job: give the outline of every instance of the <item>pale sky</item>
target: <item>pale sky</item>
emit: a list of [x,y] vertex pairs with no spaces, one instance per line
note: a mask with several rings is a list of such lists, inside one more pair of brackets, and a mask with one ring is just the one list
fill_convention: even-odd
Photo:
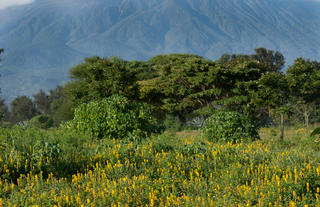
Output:
[[[31,3],[35,0],[0,0],[0,10],[5,9],[11,6],[22,5]],[[320,2],[320,0],[301,0],[304,1],[315,1]]]
[[0,10],[3,9],[7,8],[11,6],[22,5],[31,3],[35,0],[0,0]]

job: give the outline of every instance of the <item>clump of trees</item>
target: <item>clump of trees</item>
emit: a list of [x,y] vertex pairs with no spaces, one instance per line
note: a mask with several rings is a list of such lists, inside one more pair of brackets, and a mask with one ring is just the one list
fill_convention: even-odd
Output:
[[281,125],[282,139],[285,124],[288,120],[289,115],[303,121],[307,132],[311,122],[320,121],[316,113],[319,105],[320,77],[320,62],[299,58],[283,73],[285,61],[284,57],[281,53],[263,48],[256,48],[253,54],[246,55],[238,54],[225,54],[215,61],[209,60],[197,55],[181,54],[158,55],[146,61],[126,61],[116,57],[106,58],[94,57],[86,58],[83,63],[77,65],[70,70],[70,80],[65,86],[59,86],[48,93],[41,90],[30,99],[26,97],[17,97],[11,104],[10,120],[15,123],[19,121],[26,120],[36,115],[45,114],[53,118],[56,124],[73,118],[73,111],[82,104],[86,104],[96,101],[101,101],[116,94],[123,96],[130,102],[136,102],[147,103],[153,106],[155,116],[160,123],[176,120],[183,125],[194,120],[201,121],[196,125],[201,126],[206,119],[218,111],[234,111],[248,117],[258,126]]
[[[45,117],[50,117],[53,121],[53,126],[57,126],[63,121],[69,120],[73,118],[73,109],[71,106],[71,102],[70,98],[66,95],[65,91],[65,87],[61,86],[57,86],[54,90],[50,90],[48,94],[42,90],[33,95],[33,97],[21,96],[16,97],[10,104],[10,111],[8,110],[8,106],[6,105],[4,99],[0,100],[1,119],[2,125],[15,124],[30,120],[34,117],[43,117],[39,119],[41,120]],[[40,122],[39,124],[34,124],[41,126]]]

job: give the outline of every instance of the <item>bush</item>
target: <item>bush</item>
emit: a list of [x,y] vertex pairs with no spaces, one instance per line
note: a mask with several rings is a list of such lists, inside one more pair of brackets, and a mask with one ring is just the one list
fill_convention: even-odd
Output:
[[127,138],[137,139],[138,138],[144,138],[159,130],[156,119],[152,115],[152,107],[144,103],[130,103],[127,98],[119,95],[114,95],[100,101],[95,101],[81,105],[75,110],[74,119],[65,125],[82,132],[87,133],[93,137],[102,138],[120,139]]
[[169,114],[170,115],[167,115],[163,122],[164,127],[166,130],[176,132],[181,130],[182,126],[182,124],[178,117],[174,116]]
[[249,119],[237,112],[217,112],[210,117],[205,121],[204,125],[201,129],[201,136],[211,141],[217,142],[219,141],[230,142],[228,141],[234,142],[243,140],[244,141],[258,139],[259,137],[256,127],[252,123]]
[[31,126],[42,129],[47,129],[51,127],[53,127],[54,122],[52,118],[50,116],[46,115],[38,115],[34,117],[30,120]]

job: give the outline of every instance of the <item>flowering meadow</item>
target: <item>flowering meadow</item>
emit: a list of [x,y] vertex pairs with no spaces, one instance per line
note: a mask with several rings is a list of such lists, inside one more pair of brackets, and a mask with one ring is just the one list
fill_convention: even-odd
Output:
[[24,129],[18,127],[13,129],[0,129],[0,207],[21,206],[84,206],[88,207],[101,206],[320,206],[319,196],[320,192],[320,151],[319,143],[311,138],[292,137],[280,143],[275,137],[265,135],[261,140],[243,143],[213,143],[202,139],[195,134],[182,136],[168,133],[152,137],[142,141],[96,140],[86,139],[86,136],[63,131]]

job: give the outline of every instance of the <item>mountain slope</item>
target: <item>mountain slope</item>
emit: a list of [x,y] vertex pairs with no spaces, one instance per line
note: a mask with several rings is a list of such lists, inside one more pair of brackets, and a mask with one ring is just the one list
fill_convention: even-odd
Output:
[[260,46],[280,51],[284,54],[289,64],[298,56],[319,60],[320,54],[320,2],[302,0],[298,1],[289,0],[145,0],[38,0],[31,4],[13,7],[0,11],[0,44],[6,51],[1,71],[0,86],[4,98],[10,100],[15,96],[24,94],[30,95],[41,88],[46,89],[51,88],[66,81],[68,71],[71,66],[80,62],[84,57],[93,55],[106,56],[119,56],[126,59],[146,59],[161,53],[192,53],[201,55],[211,59],[217,59],[222,53],[252,53],[253,49]]

